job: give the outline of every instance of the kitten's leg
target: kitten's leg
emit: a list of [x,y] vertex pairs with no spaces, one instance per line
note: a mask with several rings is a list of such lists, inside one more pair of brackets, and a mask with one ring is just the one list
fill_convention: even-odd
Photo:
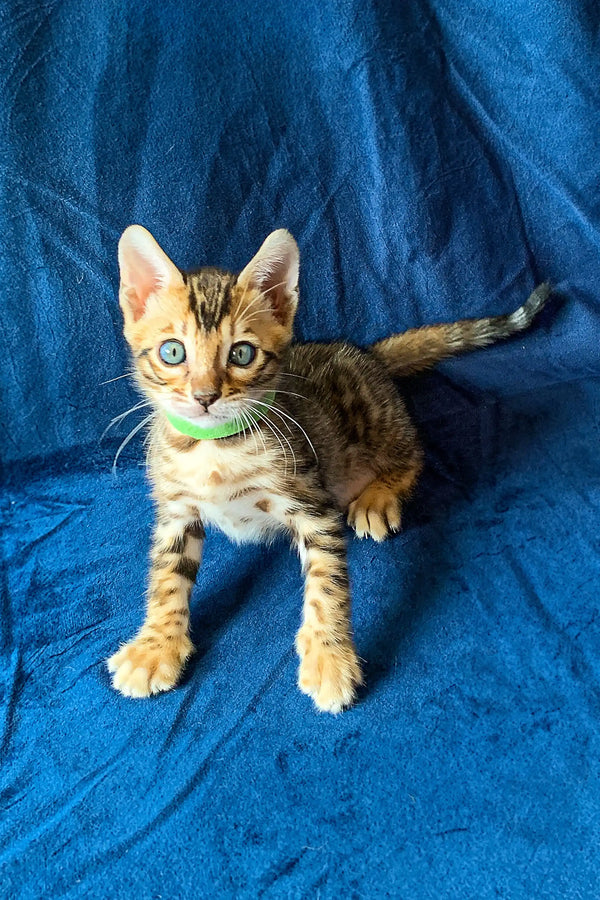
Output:
[[202,522],[170,516],[168,508],[161,508],[154,535],[151,557],[152,561],[145,622],[135,638],[123,646],[107,662],[114,687],[126,696],[143,697],[170,689],[177,683],[184,665],[194,649],[189,636],[189,599],[200,561],[204,536]]
[[370,536],[377,541],[383,541],[389,534],[400,530],[402,502],[410,496],[422,468],[420,455],[410,463],[390,470],[374,479],[348,507],[348,522],[360,538]]
[[293,528],[305,574],[305,589],[303,611],[303,622],[296,639],[296,646],[300,661],[298,683],[301,690],[311,696],[319,710],[337,713],[354,702],[357,687],[363,682],[360,667],[353,643],[350,616],[350,600],[346,558],[346,550],[342,522],[338,514],[329,512],[312,517],[304,512],[296,517]]

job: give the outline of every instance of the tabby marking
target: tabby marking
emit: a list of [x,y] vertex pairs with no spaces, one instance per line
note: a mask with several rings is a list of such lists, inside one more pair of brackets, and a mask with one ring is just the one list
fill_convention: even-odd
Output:
[[[353,640],[344,528],[344,517],[359,535],[380,541],[400,528],[402,505],[410,496],[422,467],[422,453],[415,430],[391,376],[418,372],[453,354],[481,347],[527,328],[548,297],[548,285],[539,286],[521,308],[509,315],[415,329],[384,339],[365,351],[342,341],[330,344],[292,344],[292,327],[298,300],[299,253],[293,237],[283,229],[272,233],[239,277],[210,267],[193,273],[181,273],[146,230],[133,225],[123,233],[119,246],[124,333],[132,351],[137,385],[152,407],[148,464],[157,510],[145,621],[137,635],[108,660],[114,686],[126,696],[141,697],[173,688],[193,650],[189,635],[189,598],[201,559],[206,523],[220,528],[235,541],[265,541],[285,532],[298,550],[305,578],[302,623],[295,642],[300,661],[298,684],[320,710],[336,713],[352,703],[363,678]],[[199,440],[180,434],[167,417],[167,412],[207,429],[232,421],[239,423],[239,433],[218,439]],[[174,341],[176,364],[163,360],[159,351],[165,340]],[[252,345],[242,366],[230,349],[239,342]],[[260,401],[272,390],[276,400],[267,406]]]

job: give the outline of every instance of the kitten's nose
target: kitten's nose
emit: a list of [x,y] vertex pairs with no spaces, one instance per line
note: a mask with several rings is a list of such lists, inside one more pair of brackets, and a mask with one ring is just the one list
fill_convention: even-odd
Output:
[[219,394],[200,390],[193,393],[193,397],[203,406],[205,410],[213,403],[219,398]]

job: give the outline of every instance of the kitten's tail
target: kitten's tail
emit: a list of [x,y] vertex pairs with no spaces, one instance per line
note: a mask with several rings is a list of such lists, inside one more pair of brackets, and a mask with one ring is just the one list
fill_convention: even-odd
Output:
[[462,320],[454,323],[434,325],[411,329],[403,333],[391,336],[372,345],[370,350],[386,367],[392,376],[407,376],[426,370],[445,358],[484,347],[527,329],[546,302],[551,292],[551,286],[547,282],[536,287],[524,304],[511,314],[487,318]]

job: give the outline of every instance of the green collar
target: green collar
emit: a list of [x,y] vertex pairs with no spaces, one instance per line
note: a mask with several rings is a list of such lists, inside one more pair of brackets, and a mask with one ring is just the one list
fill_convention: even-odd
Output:
[[[222,423],[211,428],[204,428],[193,423],[188,420],[169,411],[165,411],[166,417],[172,426],[181,433],[197,440],[213,440],[233,436],[246,431],[250,423],[260,421],[260,415],[252,410],[245,410],[243,420],[238,415],[236,419]],[[275,391],[268,391],[260,402],[266,409],[272,404],[275,398]]]

